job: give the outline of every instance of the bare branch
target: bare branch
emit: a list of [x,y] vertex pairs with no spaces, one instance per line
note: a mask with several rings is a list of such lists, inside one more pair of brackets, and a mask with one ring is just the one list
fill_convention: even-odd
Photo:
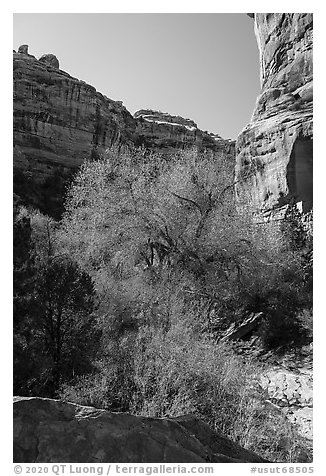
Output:
[[227,186],[220,192],[218,196],[215,200],[215,204],[216,203],[221,200],[222,196],[224,195],[226,191],[232,188],[236,185],[237,182],[233,182],[233,183]]
[[177,194],[176,193],[169,190],[170,193],[181,200],[183,200],[189,203],[190,203],[196,207],[200,212],[202,215],[202,210],[200,206],[194,201],[185,197],[183,197]]

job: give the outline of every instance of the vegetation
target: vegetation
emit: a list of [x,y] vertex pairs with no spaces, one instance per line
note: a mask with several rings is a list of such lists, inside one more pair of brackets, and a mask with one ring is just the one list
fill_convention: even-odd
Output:
[[[15,290],[14,301],[14,392],[20,394],[34,394],[46,396],[55,396],[62,380],[91,370],[91,360],[95,350],[95,337],[96,333],[92,315],[93,307],[94,290],[91,278],[66,256],[61,256],[54,253],[55,241],[52,235],[53,222],[37,212],[26,218],[26,210],[21,209],[15,219],[15,240],[14,245],[18,248],[14,268],[14,286]],[[26,250],[26,239],[29,246],[29,254]],[[23,252],[18,249],[24,245]]]
[[84,163],[68,193],[65,214],[60,222],[55,222],[39,213],[19,208],[15,214],[15,392],[19,394],[53,396],[118,411],[153,416],[173,416],[185,413],[194,413],[241,444],[275,461],[300,461],[308,459],[303,443],[283,417],[266,406],[257,380],[260,367],[253,361],[245,361],[220,339],[227,328],[251,312],[263,312],[264,320],[260,337],[265,350],[300,346],[311,339],[311,241],[293,209],[282,225],[253,221],[251,210],[245,206],[235,207],[233,197],[233,165],[227,157],[190,150],[168,158],[139,149],[111,148],[103,159]]

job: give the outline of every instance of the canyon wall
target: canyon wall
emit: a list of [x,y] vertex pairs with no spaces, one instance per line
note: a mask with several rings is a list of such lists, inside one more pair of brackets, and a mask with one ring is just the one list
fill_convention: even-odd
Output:
[[38,60],[28,53],[28,46],[23,44],[18,53],[13,53],[14,93],[14,191],[23,202],[34,205],[47,212],[55,208],[62,198],[65,183],[76,169],[84,160],[98,157],[109,146],[119,142],[132,143],[135,126],[134,119],[122,104],[107,98],[101,94],[93,87],[59,69],[59,62],[54,55],[44,55]]
[[161,112],[142,110],[132,116],[123,105],[121,101],[114,101],[99,93],[95,88],[59,69],[59,61],[54,54],[46,54],[37,59],[28,52],[28,45],[22,45],[17,52],[13,52],[14,94],[14,122],[13,127],[14,149],[14,183],[15,203],[20,204],[31,205],[50,215],[58,218],[63,210],[63,203],[66,187],[80,165],[86,160],[96,159],[102,155],[106,148],[116,144],[123,144],[139,146],[164,154],[170,154],[182,149],[193,147],[227,153],[234,161],[234,141],[224,140],[220,136],[200,130],[193,121]]
[[201,150],[208,149],[218,152],[229,154],[233,157],[235,152],[235,142],[228,139],[223,139],[220,135],[201,130],[193,120],[184,118],[180,116],[175,116],[158,111],[148,110],[140,110],[133,115],[136,120],[136,132],[138,136],[138,141],[146,147],[162,153],[172,153],[179,149],[183,149],[195,147]]
[[239,201],[251,202],[256,208],[268,213],[291,202],[301,202],[304,213],[312,209],[313,148],[313,95],[312,91],[313,67],[312,49],[313,15],[309,13],[258,13],[248,15],[254,18],[254,25],[260,57],[261,92],[257,99],[255,108],[250,122],[239,135],[236,144],[236,193]]

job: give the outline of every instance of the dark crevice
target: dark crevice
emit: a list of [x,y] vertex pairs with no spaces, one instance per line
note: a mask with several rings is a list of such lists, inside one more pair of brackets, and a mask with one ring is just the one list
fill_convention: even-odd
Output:
[[305,213],[311,210],[313,206],[313,141],[310,137],[299,136],[294,142],[291,153],[289,162],[287,166],[287,173],[288,195],[279,199],[279,206],[282,206],[293,201],[297,202],[302,202],[302,210]]

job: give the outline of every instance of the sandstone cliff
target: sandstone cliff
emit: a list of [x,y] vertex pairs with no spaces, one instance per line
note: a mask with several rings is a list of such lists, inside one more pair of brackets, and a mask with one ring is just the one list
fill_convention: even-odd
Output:
[[304,212],[309,211],[312,207],[312,53],[312,13],[275,13],[265,14],[259,13],[249,15],[254,17],[255,29],[260,55],[261,93],[258,97],[251,121],[245,128],[237,139],[236,148],[237,153],[236,166],[237,193],[238,199],[250,201],[257,207],[265,211],[280,207],[292,201],[301,202]]
[[118,142],[132,142],[135,125],[134,119],[122,104],[108,98],[97,92],[95,88],[59,69],[59,63],[55,55],[44,55],[38,60],[28,53],[28,46],[23,44],[18,53],[13,53],[14,87],[14,191],[26,203],[30,203],[49,213],[62,201],[65,182],[84,160],[97,157],[109,146]]
[[223,140],[220,136],[201,131],[193,121],[153,111],[140,111],[133,117],[119,101],[114,101],[97,92],[95,88],[59,69],[59,62],[54,54],[46,54],[37,59],[28,53],[28,45],[23,45],[13,55],[14,81],[14,191],[18,203],[31,204],[47,214],[60,217],[66,185],[79,166],[86,160],[99,157],[106,148],[114,144],[132,144],[167,154],[193,146],[225,152],[234,158],[234,141]]
[[204,423],[194,416],[187,416],[170,419],[148,418],[122,413],[111,413],[104,410],[43,398],[14,397],[14,462],[37,463],[57,462],[88,463],[107,463],[111,462],[130,463],[213,463],[264,462],[264,459],[252,452],[244,449],[221,434],[213,431]]
[[229,154],[233,157],[235,144],[233,140],[224,139],[217,134],[210,133],[199,129],[196,123],[190,119],[186,119],[180,116],[174,116],[167,113],[145,109],[137,111],[134,115],[136,122],[136,131],[139,143],[151,149],[164,153],[172,153],[178,149],[183,149],[191,147],[196,147],[200,149],[208,149]]

